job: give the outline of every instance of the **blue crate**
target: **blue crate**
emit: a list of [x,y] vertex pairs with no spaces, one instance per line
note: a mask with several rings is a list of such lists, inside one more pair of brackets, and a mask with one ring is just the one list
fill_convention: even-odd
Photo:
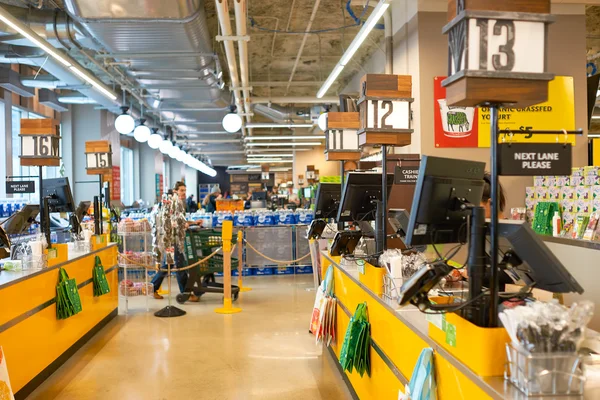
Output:
[[287,275],[294,274],[294,267],[280,267],[278,268],[273,268],[273,274],[276,275]]
[[312,266],[297,266],[296,269],[296,274],[312,274],[313,272]]
[[[252,269],[250,268],[243,268],[243,276],[249,276],[254,275],[254,273]],[[232,276],[236,276],[237,278],[238,274],[239,276],[238,269],[234,269],[233,271],[232,269]]]
[[273,268],[254,268],[253,275],[258,276],[273,275]]

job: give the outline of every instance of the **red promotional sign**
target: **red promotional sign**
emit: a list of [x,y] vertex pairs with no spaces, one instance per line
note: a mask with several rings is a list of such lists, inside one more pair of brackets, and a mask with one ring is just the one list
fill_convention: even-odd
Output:
[[434,120],[435,146],[438,148],[459,148],[479,147],[478,109],[471,107],[449,107],[446,103],[446,90],[441,84],[446,77],[434,77]]
[[121,200],[121,194],[120,171],[120,167],[118,166],[113,166],[112,169],[112,181],[110,182],[111,188],[111,200]]

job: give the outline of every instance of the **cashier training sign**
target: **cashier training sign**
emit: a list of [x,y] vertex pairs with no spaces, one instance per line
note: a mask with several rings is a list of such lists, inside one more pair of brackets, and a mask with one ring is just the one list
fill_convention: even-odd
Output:
[[[559,76],[549,83],[549,90],[547,102],[523,108],[513,108],[507,107],[499,109],[499,130],[507,132],[499,137],[499,142],[528,143],[556,143],[556,137],[551,135],[537,135],[526,133],[532,130],[575,130],[574,86],[572,77]],[[490,147],[490,109],[483,107],[479,108],[465,107],[449,107],[446,103],[446,93],[441,84],[445,77],[434,77],[435,137],[436,147]],[[569,143],[575,144],[575,137],[571,134],[568,139]],[[564,137],[560,137],[559,142],[564,143]]]

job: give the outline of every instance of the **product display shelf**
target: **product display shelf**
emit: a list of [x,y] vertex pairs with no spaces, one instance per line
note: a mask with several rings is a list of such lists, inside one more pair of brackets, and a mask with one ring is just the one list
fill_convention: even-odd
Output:
[[149,304],[148,297],[153,294],[153,288],[149,280],[148,268],[140,265],[154,265],[154,258],[152,254],[149,250],[149,243],[152,240],[151,231],[139,229],[120,231],[118,233],[122,241],[122,247],[119,259],[119,267],[121,271],[119,274],[119,294],[124,300],[124,305],[125,315],[129,310],[129,297],[144,296],[145,298],[146,311],[149,311]]

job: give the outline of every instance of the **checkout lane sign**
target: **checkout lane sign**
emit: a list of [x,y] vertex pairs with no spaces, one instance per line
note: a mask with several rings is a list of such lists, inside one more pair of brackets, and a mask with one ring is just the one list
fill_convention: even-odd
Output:
[[572,148],[571,144],[525,143],[515,143],[511,144],[498,144],[499,168],[500,175],[511,176],[561,175],[570,175],[572,166]]
[[35,193],[35,181],[6,181],[6,194],[28,194]]

